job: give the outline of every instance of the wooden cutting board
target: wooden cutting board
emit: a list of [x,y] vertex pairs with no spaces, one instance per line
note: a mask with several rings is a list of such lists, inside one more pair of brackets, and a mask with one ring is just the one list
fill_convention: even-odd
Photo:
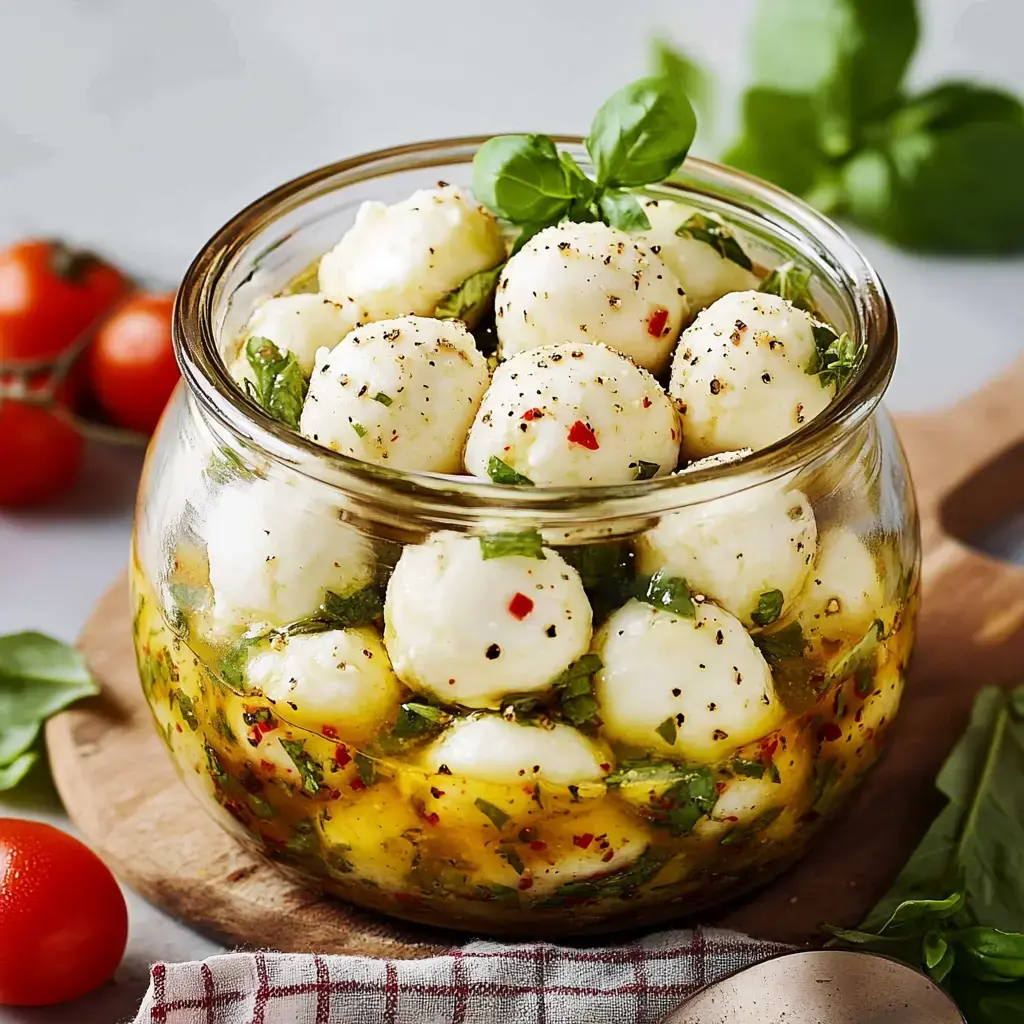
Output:
[[[893,732],[890,752],[861,788],[851,807],[796,867],[758,895],[718,915],[712,921],[762,938],[795,943],[814,942],[821,921],[852,926],[885,890],[938,808],[932,782],[940,763],[962,729],[975,691],[984,684],[1024,681],[1024,570],[983,555],[962,542],[1024,508],[1024,361],[1020,360],[987,388],[942,413],[899,420],[920,501],[924,547],[923,608],[917,645],[902,711]],[[397,923],[295,886],[267,864],[242,849],[210,819],[176,777],[144,704],[135,668],[126,580],[121,578],[98,604],[79,641],[90,668],[102,685],[102,696],[52,718],[46,730],[54,778],[71,818],[124,882],[163,909],[231,945],[411,958],[432,955],[465,938]]]

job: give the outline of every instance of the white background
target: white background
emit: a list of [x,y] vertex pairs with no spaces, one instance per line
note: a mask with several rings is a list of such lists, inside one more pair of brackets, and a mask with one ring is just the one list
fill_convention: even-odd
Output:
[[[659,33],[677,41],[717,72],[718,140],[730,138],[736,95],[747,80],[746,31],[753,0],[433,0],[0,0],[0,244],[26,234],[58,235],[102,250],[145,279],[171,288],[208,236],[237,209],[280,182],[307,169],[371,148],[439,136],[519,130],[583,133],[596,106],[607,94],[644,71],[650,38]],[[902,353],[888,401],[897,411],[933,409],[973,390],[1024,350],[1024,260],[923,259],[857,235],[895,300]],[[126,561],[133,493],[140,459],[132,453],[93,448],[77,491],[52,509],[21,515],[0,514],[0,633],[33,627],[73,640],[92,604]],[[926,34],[911,76],[917,85],[952,76],[977,78],[1024,92],[1024,5],[1018,0],[920,0]],[[76,1006],[40,1011],[0,1010],[0,1022],[109,1022],[133,1013],[151,960],[208,956],[216,948],[133,897],[131,944],[117,984]],[[61,817],[58,806],[41,783],[0,804],[0,813]]]

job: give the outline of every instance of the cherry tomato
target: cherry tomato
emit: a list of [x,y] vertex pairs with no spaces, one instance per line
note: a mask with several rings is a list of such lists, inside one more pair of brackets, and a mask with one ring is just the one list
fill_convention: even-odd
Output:
[[90,346],[90,382],[92,391],[105,415],[116,425],[145,433],[152,433],[179,378],[179,371],[174,356],[171,335],[171,326],[174,295],[140,295],[128,299],[102,326]]
[[[53,499],[73,485],[77,477],[84,454],[84,442],[82,436],[68,420],[60,416],[60,404],[49,407],[10,396],[38,397],[45,380],[29,385],[19,384],[15,378],[0,376],[0,508],[40,504]],[[58,392],[58,402],[66,397],[67,387]]]
[[27,240],[0,252],[0,363],[35,362],[51,359],[69,347],[129,290],[129,282],[118,270],[91,254],[74,250],[57,241]]
[[0,1005],[48,1005],[74,999],[92,990],[110,978],[121,959],[126,945],[128,920],[125,901],[115,879],[103,862],[80,841],[48,824],[9,818],[0,820]]

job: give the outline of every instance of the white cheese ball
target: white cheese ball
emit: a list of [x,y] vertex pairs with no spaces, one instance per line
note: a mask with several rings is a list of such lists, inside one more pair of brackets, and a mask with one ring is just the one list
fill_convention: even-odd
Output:
[[203,532],[207,549],[210,584],[214,592],[213,619],[215,633],[239,632],[254,624],[284,625],[314,613],[321,603],[327,590],[346,595],[366,585],[373,577],[376,560],[371,543],[339,518],[338,510],[313,499],[307,489],[274,480],[257,479],[250,483],[233,485],[218,492],[208,512]]
[[470,474],[488,479],[492,457],[500,460],[537,485],[578,486],[625,483],[641,478],[672,473],[678,459],[680,428],[676,410],[654,377],[604,345],[554,345],[520,353],[498,367],[470,431],[466,446],[465,465]]
[[687,312],[687,303],[678,279],[651,250],[622,231],[599,222],[587,223],[567,222],[541,231],[508,261],[499,281],[495,304],[501,357],[506,358],[523,351],[553,344],[604,343],[650,371],[658,372],[667,366]]
[[835,526],[820,537],[818,557],[797,604],[797,616],[807,637],[836,641],[857,641],[867,633],[883,607],[884,593],[876,561],[868,549],[851,529]]
[[754,453],[750,447],[738,450],[719,453],[702,458],[692,462],[679,471],[679,473],[691,473],[698,472],[718,466],[727,465],[741,460]]
[[784,597],[776,619],[785,614],[800,595],[815,559],[817,535],[814,513],[804,494],[769,484],[693,506],[662,518],[657,526],[640,537],[636,549],[639,571],[650,576],[659,571],[685,579],[691,589],[707,595],[750,628],[775,621],[755,622],[761,596],[777,589]]
[[317,350],[324,347],[333,348],[356,326],[355,317],[347,310],[319,294],[296,294],[269,298],[256,307],[244,331],[238,356],[232,365],[232,374],[240,383],[245,379],[256,380],[246,355],[246,344],[251,337],[265,337],[280,349],[293,353],[305,374],[311,374]]
[[396,717],[403,689],[394,674],[378,632],[371,627],[330,630],[319,633],[275,638],[268,647],[251,656],[246,671],[247,684],[261,692],[276,705],[281,718],[317,733],[326,725],[332,727],[341,739],[353,742],[367,741]]
[[332,350],[319,350],[300,420],[300,432],[327,448],[364,461],[383,464],[396,469],[452,473],[460,471],[463,443],[488,383],[487,363],[461,321],[408,317],[371,323],[352,332]]
[[681,337],[673,359],[669,392],[679,403],[683,421],[683,455],[689,459],[746,447],[759,450],[789,435],[826,408],[833,397],[833,386],[823,387],[818,375],[805,372],[816,356],[813,317],[778,296],[747,291],[730,293],[702,312]]
[[[655,251],[676,277],[685,291],[691,317],[730,292],[756,290],[760,281],[752,269],[722,255],[712,244],[687,235],[678,235],[677,231],[695,214],[722,223],[716,216],[686,204],[663,200],[646,200],[643,206],[652,227],[637,236]],[[742,241],[729,229],[723,225],[742,249]]]
[[448,185],[416,192],[407,199],[390,206],[374,201],[362,203],[353,225],[333,249],[322,257],[319,267],[319,289],[329,298],[345,307],[353,307],[360,323],[412,314],[431,317],[439,301],[471,275],[497,266],[506,258],[506,249],[496,219],[466,192]]
[[702,762],[716,762],[732,754],[738,748],[778,728],[785,709],[776,694],[768,665],[735,616],[708,603],[698,604],[691,620],[633,599],[611,615],[595,637],[594,649],[604,664],[594,678],[606,737],[651,751],[655,755]]
[[470,707],[496,707],[506,693],[544,690],[565,669],[588,650],[591,634],[592,611],[577,572],[550,548],[543,548],[543,558],[514,555],[486,558],[480,537],[438,532],[424,544],[405,546],[389,582],[385,605],[385,643],[397,675],[409,686]]

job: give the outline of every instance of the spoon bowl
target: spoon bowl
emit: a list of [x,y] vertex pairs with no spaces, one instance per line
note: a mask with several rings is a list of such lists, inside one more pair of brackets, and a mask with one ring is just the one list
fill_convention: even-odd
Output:
[[814,950],[784,954],[742,970],[702,989],[664,1020],[662,1024],[964,1024],[964,1019],[949,996],[926,976],[901,963],[882,956],[858,952],[834,950]]

